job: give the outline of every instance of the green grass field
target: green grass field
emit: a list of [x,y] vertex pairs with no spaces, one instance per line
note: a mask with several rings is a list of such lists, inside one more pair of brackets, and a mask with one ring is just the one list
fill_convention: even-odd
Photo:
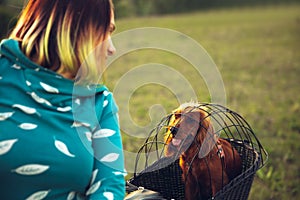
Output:
[[[264,7],[209,11],[160,17],[138,18],[117,20],[117,32],[121,32],[129,29],[147,27],[158,27],[176,30],[192,38],[204,47],[216,64],[221,74],[226,91],[226,106],[240,113],[250,124],[270,155],[267,165],[257,173],[250,195],[249,199],[254,200],[258,199],[287,200],[300,198],[300,161],[297,157],[300,151],[300,62],[300,5],[291,5],[289,6]],[[178,56],[168,52],[157,50],[145,49],[132,52],[121,57],[110,65],[107,75],[108,85],[111,90],[115,88],[122,75],[138,66],[148,63],[160,63],[172,67],[181,73],[185,77],[195,90],[199,101],[205,102],[210,101],[210,96],[203,78],[195,73],[194,68],[187,62]],[[132,120],[137,124],[141,126],[149,125],[154,127],[148,112],[150,107],[157,104],[161,105],[168,113],[179,105],[175,95],[166,87],[155,84],[142,85],[133,92],[128,104],[119,103],[120,110],[129,109]],[[124,133],[123,138],[125,151],[135,152],[142,145],[144,138],[139,139]],[[123,120],[121,111],[120,116],[121,125],[128,122]],[[160,107],[153,107],[151,115],[155,112]],[[165,74],[158,74],[161,78],[165,78]],[[116,102],[122,102],[118,97]],[[128,162],[134,163],[134,159]]]

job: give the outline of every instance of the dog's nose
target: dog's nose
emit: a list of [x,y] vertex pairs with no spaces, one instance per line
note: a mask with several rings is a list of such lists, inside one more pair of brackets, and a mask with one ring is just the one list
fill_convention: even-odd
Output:
[[174,126],[173,125],[170,129],[171,132],[174,137],[178,131],[178,128]]

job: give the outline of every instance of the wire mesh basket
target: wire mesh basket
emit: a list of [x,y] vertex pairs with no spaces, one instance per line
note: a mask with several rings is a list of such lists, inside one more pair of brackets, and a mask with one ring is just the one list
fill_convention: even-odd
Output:
[[[231,200],[236,199],[240,200],[247,199],[251,188],[256,171],[265,165],[268,157],[267,153],[263,147],[250,126],[242,116],[235,112],[221,105],[209,103],[191,103],[182,105],[177,109],[163,118],[150,132],[146,140],[138,152],[135,163],[135,171],[133,177],[127,182],[133,185],[143,187],[158,192],[166,199],[226,199]],[[196,186],[201,188],[197,190],[200,195],[196,197],[187,193],[195,193],[191,188]],[[236,171],[237,168],[241,170],[230,178],[231,171]],[[230,163],[232,157],[238,168]],[[205,137],[200,140],[200,134],[206,133]],[[226,146],[230,145],[231,150],[226,150]],[[187,134],[179,140],[181,134]],[[219,177],[213,177],[215,174],[220,174]],[[197,169],[198,165],[203,167],[201,169]],[[200,178],[197,173],[206,178]],[[213,189],[218,185],[218,191]],[[187,164],[188,157],[192,158]],[[195,184],[190,182],[197,179]],[[208,176],[208,181],[204,181]],[[188,145],[184,144],[188,141]],[[203,189],[205,185],[207,188]]]

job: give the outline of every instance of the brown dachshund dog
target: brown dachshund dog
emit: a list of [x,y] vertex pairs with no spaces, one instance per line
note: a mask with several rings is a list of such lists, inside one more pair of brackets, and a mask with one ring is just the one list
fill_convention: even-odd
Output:
[[183,105],[174,111],[168,125],[167,132],[165,139],[167,145],[165,152],[166,156],[180,156],[180,166],[183,171],[182,177],[185,184],[185,200],[208,199],[212,197],[225,185],[235,177],[241,173],[242,169],[242,161],[237,151],[231,145],[228,141],[220,138],[214,133],[212,124],[207,113],[202,109],[198,107],[187,105]]

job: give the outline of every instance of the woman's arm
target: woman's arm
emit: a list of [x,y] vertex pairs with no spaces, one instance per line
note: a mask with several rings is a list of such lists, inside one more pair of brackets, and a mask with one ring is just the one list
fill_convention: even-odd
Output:
[[104,93],[103,107],[103,111],[100,120],[98,129],[94,131],[93,136],[94,163],[93,176],[91,180],[90,187],[88,188],[86,193],[89,199],[108,199],[123,200],[125,195],[125,180],[124,176],[126,172],[124,168],[124,157],[118,117],[118,109],[111,93]]

